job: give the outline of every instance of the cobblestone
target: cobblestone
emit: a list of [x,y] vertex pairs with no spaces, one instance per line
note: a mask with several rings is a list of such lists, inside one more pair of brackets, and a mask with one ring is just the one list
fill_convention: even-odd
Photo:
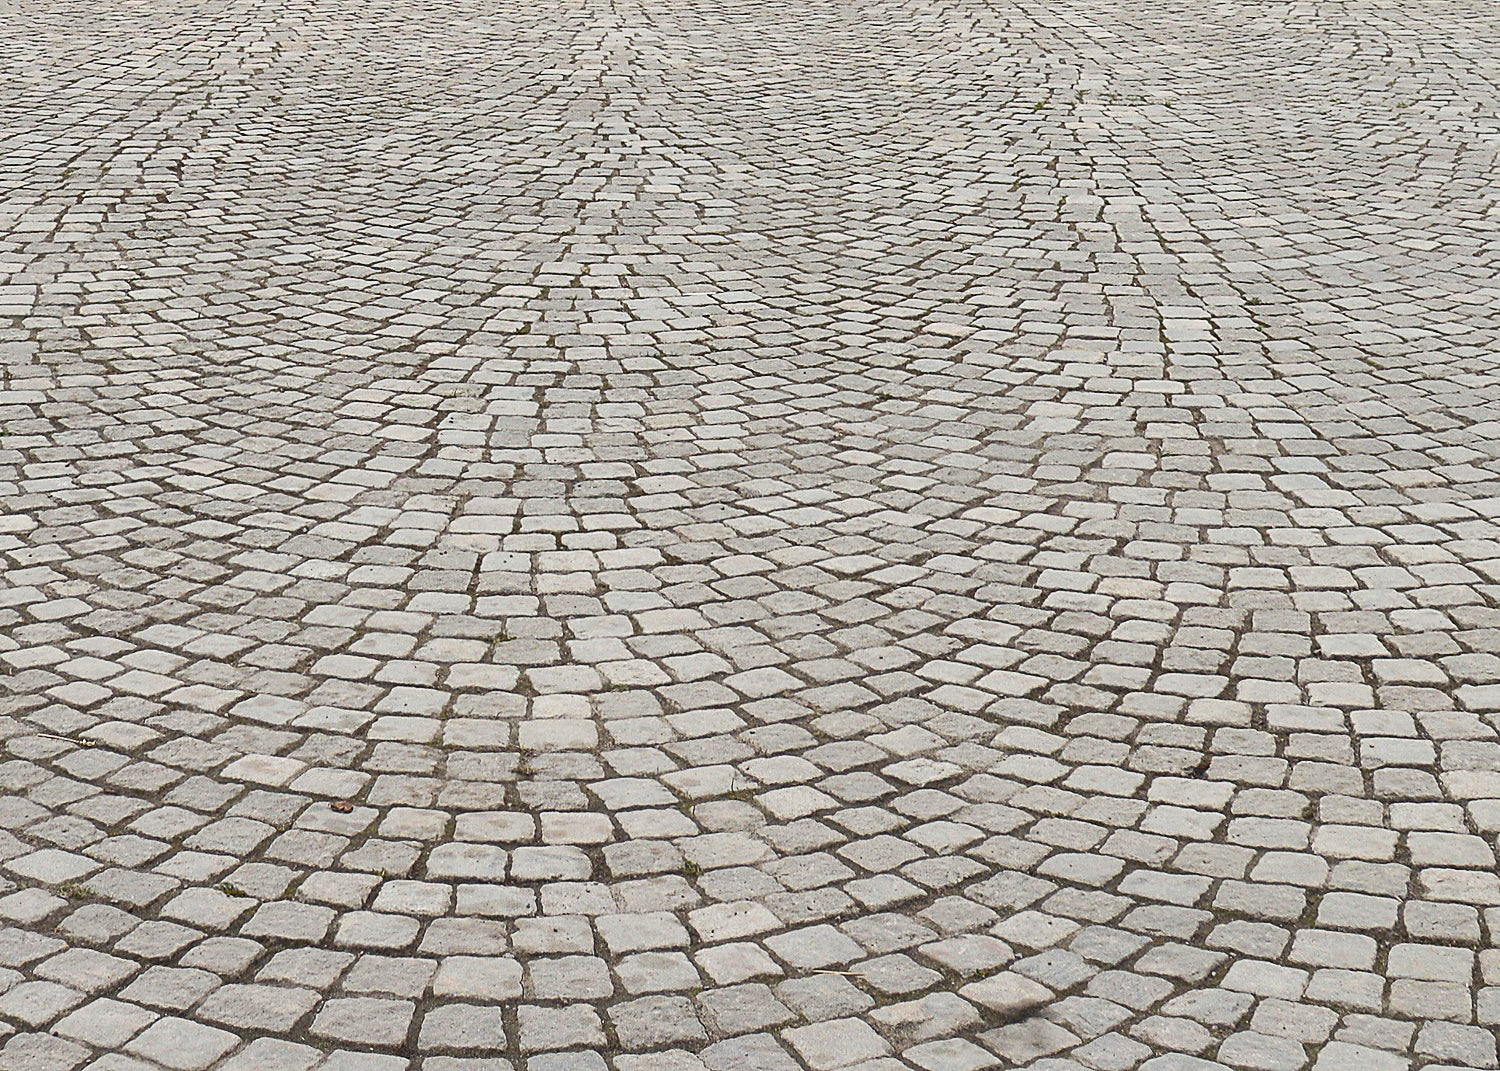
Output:
[[0,118],[0,1071],[884,1071],[1496,1068],[1500,1017],[1500,370],[1494,5],[1059,3],[678,4],[250,3],[43,3],[8,9]]

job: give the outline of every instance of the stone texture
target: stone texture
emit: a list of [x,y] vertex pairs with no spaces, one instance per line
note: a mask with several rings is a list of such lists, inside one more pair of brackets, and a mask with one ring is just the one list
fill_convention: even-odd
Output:
[[1494,1068],[1500,1013],[1500,404],[1494,4],[1174,5],[1159,1],[989,3],[437,5],[39,1],[6,9],[0,253],[0,1067],[188,1071],[921,1071]]

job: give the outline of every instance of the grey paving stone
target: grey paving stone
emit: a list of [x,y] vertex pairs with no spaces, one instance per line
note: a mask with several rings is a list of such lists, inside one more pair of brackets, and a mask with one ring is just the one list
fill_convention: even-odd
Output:
[[72,1071],[89,1058],[89,1049],[73,1042],[44,1033],[20,1033],[11,1036],[0,1053],[0,1057],[15,1067],[37,1068],[44,1071]]
[[856,1019],[846,1018],[826,1021],[788,1030],[785,1035],[786,1039],[808,1065],[818,1071],[850,1064],[860,1060],[877,1057],[890,1051],[890,1047],[868,1024]]
[[126,1052],[150,1059],[178,1071],[195,1071],[213,1066],[215,1062],[238,1043],[238,1037],[230,1032],[206,1026],[183,1018],[169,1017],[158,1020],[125,1046]]
[[707,1036],[688,997],[663,995],[645,997],[612,1005],[609,1016],[616,1035],[623,1047],[632,1051],[659,1049],[666,1046],[707,1041]]
[[398,1047],[406,1037],[415,1010],[412,1002],[369,997],[353,997],[330,1000],[319,1009],[309,1029],[313,1037],[329,1041]]
[[209,1021],[240,1031],[261,1031],[287,1034],[318,1002],[318,993],[312,989],[267,985],[226,985],[214,991],[196,1010],[196,1014]]
[[518,1009],[520,1037],[518,1043],[521,1050],[532,1052],[587,1046],[601,1046],[606,1042],[599,1014],[589,1005],[575,1004],[558,1007],[522,1004]]
[[441,961],[432,983],[432,992],[439,997],[462,997],[493,1001],[511,1000],[520,996],[522,992],[520,964],[513,960],[476,956],[450,956]]
[[55,1034],[103,1049],[117,1051],[129,1040],[158,1018],[155,1013],[131,1004],[109,998],[100,998],[79,1008],[55,1024],[52,1029]]
[[221,1065],[227,1071],[249,1071],[256,1068],[265,1071],[306,1071],[321,1064],[325,1053],[313,1047],[269,1038],[257,1038]]
[[85,993],[51,981],[30,981],[11,987],[0,999],[0,1015],[20,1022],[33,1029],[46,1026],[84,1001]]
[[418,1048],[424,1051],[493,1052],[504,1051],[508,1048],[503,1014],[500,1008],[469,1004],[453,1003],[440,1005],[425,1014],[418,1037]]

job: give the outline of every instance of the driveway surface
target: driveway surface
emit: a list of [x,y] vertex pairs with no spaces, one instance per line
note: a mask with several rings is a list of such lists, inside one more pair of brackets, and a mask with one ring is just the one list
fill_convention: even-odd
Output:
[[0,1066],[7,1071],[887,1071],[1495,1068],[1500,1008],[1500,279],[1500,10],[1493,2],[983,0],[472,0],[0,0]]

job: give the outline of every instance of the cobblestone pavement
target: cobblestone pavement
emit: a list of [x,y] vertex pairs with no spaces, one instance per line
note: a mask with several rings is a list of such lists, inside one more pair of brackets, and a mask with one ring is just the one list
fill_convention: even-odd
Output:
[[1500,320],[1500,8],[1478,0],[1411,2],[564,0],[541,4],[384,0],[0,0],[0,668],[0,1066],[9,1071],[832,1071],[1495,1068],[1500,1005]]

